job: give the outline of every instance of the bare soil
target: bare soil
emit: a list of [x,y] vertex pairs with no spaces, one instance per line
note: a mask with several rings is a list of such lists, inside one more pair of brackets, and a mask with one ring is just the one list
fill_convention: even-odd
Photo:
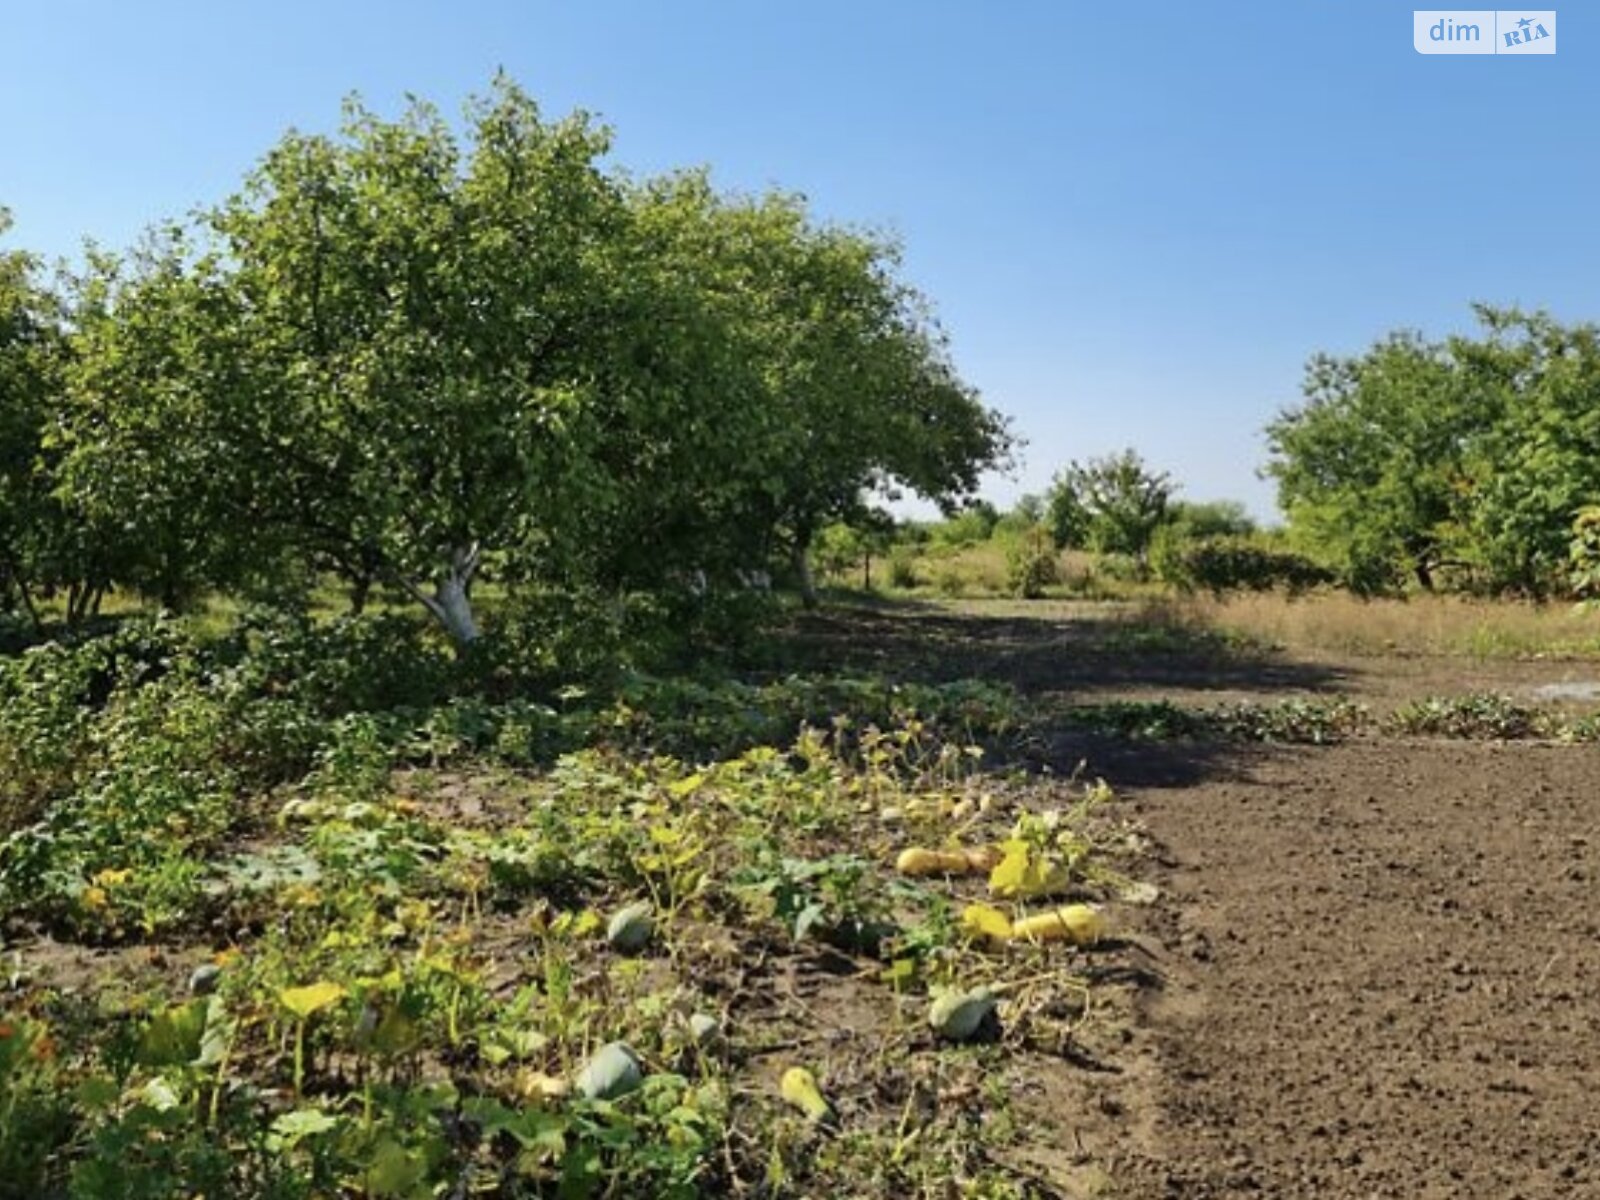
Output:
[[1143,1088],[1119,1101],[1136,1115],[1107,1159],[1119,1195],[1133,1197],[1512,1198],[1600,1196],[1600,808],[1600,757],[1592,748],[1377,741],[1330,748],[1263,751],[1209,766],[1208,779],[1137,788],[1131,797],[1160,846],[1167,897],[1148,930],[1164,944],[1166,985],[1147,1006],[1139,1033]]

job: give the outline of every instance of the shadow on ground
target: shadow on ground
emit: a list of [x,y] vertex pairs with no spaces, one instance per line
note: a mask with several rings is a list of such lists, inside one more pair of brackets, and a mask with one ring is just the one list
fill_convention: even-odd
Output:
[[[1268,700],[1275,695],[1343,695],[1360,683],[1337,665],[1298,660],[1270,649],[1231,642],[1207,630],[1156,620],[1131,619],[1125,612],[1041,615],[966,613],[919,601],[857,599],[796,616],[785,633],[785,657],[794,669],[868,673],[930,684],[969,679],[1008,685],[1051,708],[1123,693],[1202,693],[1186,702],[1205,703],[1203,696],[1246,693]],[[1248,781],[1273,747],[1224,739],[1133,740],[1102,731],[1047,724],[1020,756],[1030,769],[1046,770],[1062,778],[1103,778],[1119,789],[1182,789],[1210,781]]]
[[916,602],[883,602],[835,607],[798,616],[787,633],[791,651],[814,664],[834,669],[869,671],[928,683],[974,678],[1009,684],[1025,694],[1095,692],[1120,689],[1273,693],[1344,693],[1350,685],[1349,673],[1333,665],[1294,659],[1274,650],[1230,643],[1207,631],[1159,621],[1141,622],[1118,616],[1028,617],[966,614]]
[[1033,761],[1060,776],[1087,779],[1103,778],[1116,789],[1159,790],[1190,788],[1206,782],[1245,782],[1253,779],[1256,768],[1281,746],[1214,741],[1147,742],[1077,731],[1053,731],[1045,735]]

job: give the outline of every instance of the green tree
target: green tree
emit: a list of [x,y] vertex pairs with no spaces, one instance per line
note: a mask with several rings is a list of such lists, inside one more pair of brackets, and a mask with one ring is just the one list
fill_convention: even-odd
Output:
[[1410,573],[1423,588],[1432,588],[1435,571],[1458,552],[1462,501],[1466,493],[1469,441],[1489,423],[1479,394],[1466,387],[1448,347],[1428,343],[1413,333],[1397,333],[1356,359],[1319,355],[1307,366],[1304,403],[1281,414],[1266,430],[1272,458],[1267,471],[1278,483],[1279,501],[1295,534],[1360,590],[1389,590]]
[[1180,538],[1192,540],[1219,537],[1244,537],[1255,533],[1257,526],[1241,502],[1228,500],[1201,502],[1175,500],[1169,506],[1166,520]]
[[1058,547],[1083,547],[1098,553],[1124,553],[1144,564],[1154,532],[1163,523],[1175,488],[1168,474],[1150,469],[1133,449],[1083,462],[1072,462],[1056,476],[1048,496],[1049,523]]
[[[58,432],[66,406],[73,360],[69,330],[69,306],[61,292],[41,283],[39,261],[23,251],[0,252],[0,596],[8,608],[22,609],[38,632],[44,628],[39,599],[65,593],[65,619],[70,626],[95,613],[116,569],[112,547],[126,541],[121,535],[125,520],[98,523],[63,490]],[[9,215],[0,209],[0,234],[10,226]]]
[[[473,104],[465,146],[434,111],[419,103],[398,121],[383,121],[352,103],[338,138],[289,134],[270,152],[240,193],[209,214],[210,255],[167,254],[87,323],[84,380],[74,429],[74,478],[109,508],[149,491],[168,533],[161,560],[215,562],[205,537],[215,530],[221,543],[292,547],[303,561],[335,567],[359,590],[378,579],[416,598],[461,645],[479,636],[470,592],[485,563],[497,559],[510,574],[558,573],[589,551],[571,514],[604,507],[608,482],[593,451],[612,374],[602,367],[617,338],[611,319],[622,197],[596,165],[608,138],[582,116],[547,125],[524,94],[500,80],[488,99]],[[226,578],[230,571],[200,570],[199,577]]]
[[1459,438],[1466,464],[1459,487],[1468,553],[1490,587],[1537,595],[1570,587],[1569,556],[1574,513],[1600,499],[1600,330],[1591,324],[1564,325],[1545,314],[1479,307],[1478,314],[1488,333],[1483,339],[1451,338],[1450,349],[1477,424]]
[[1005,422],[959,377],[924,298],[898,278],[898,250],[891,242],[861,232],[814,223],[796,197],[772,194],[757,202],[733,204],[732,218],[741,235],[726,240],[727,253],[741,265],[743,328],[737,341],[758,369],[764,430],[748,459],[740,507],[754,527],[774,530],[776,544],[786,545],[806,603],[815,603],[808,556],[816,534],[830,522],[861,523],[874,497],[894,498],[907,489],[952,511],[975,493],[981,473],[1006,462],[1014,442]]
[[346,580],[357,605],[376,582],[414,597],[461,646],[479,636],[471,589],[486,569],[505,581],[574,591],[657,588],[681,570],[747,571],[787,547],[810,599],[807,550],[825,523],[864,520],[874,500],[906,488],[953,507],[1010,451],[1009,431],[958,376],[922,298],[898,279],[894,246],[864,233],[816,223],[795,196],[723,197],[696,171],[633,185],[601,168],[609,136],[581,114],[550,124],[512,83],[503,79],[471,107],[461,136],[422,103],[386,121],[352,103],[336,136],[286,135],[234,195],[191,229],[171,229],[126,261],[98,256],[77,292],[69,405],[62,419],[63,495],[126,534],[113,575],[178,604],[206,587],[268,587],[331,569]]
[[[22,607],[37,629],[41,622],[32,591],[43,580],[52,547],[47,531],[60,525],[41,460],[41,440],[55,396],[61,339],[59,305],[36,281],[38,264],[30,254],[0,250],[0,595],[9,607]],[[12,227],[9,213],[0,207],[0,236]]]
[[1593,325],[1564,325],[1545,315],[1478,307],[1485,335],[1430,343],[1414,334],[1394,334],[1357,358],[1318,356],[1308,368],[1304,403],[1283,413],[1267,430],[1273,457],[1269,466],[1296,540],[1335,567],[1351,585],[1367,590],[1394,589],[1408,576],[1430,590],[1441,566],[1466,567],[1484,587],[1538,594],[1565,586],[1572,513],[1600,496],[1600,336]]
[[85,552],[96,587],[125,586],[155,597],[168,609],[180,610],[207,588],[237,588],[282,558],[276,528],[257,519],[269,512],[270,482],[258,479],[261,447],[241,438],[240,409],[248,410],[254,383],[253,348],[240,325],[237,299],[214,259],[198,258],[180,229],[153,233],[135,253],[121,257],[93,251],[72,293],[72,349],[60,421],[51,443],[60,455],[58,492],[84,520]]

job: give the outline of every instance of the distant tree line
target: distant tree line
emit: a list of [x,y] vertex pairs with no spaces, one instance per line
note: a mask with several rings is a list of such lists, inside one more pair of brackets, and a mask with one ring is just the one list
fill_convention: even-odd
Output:
[[503,78],[470,108],[462,136],[426,104],[388,121],[351,102],[336,136],[288,133],[232,195],[122,254],[91,251],[81,269],[48,281],[37,258],[14,250],[0,255],[0,602],[38,623],[42,599],[64,597],[67,619],[83,619],[110,589],[134,589],[179,610],[205,592],[282,595],[335,576],[358,608],[375,586],[414,600],[459,644],[478,637],[473,585],[488,574],[512,586],[613,590],[670,588],[687,573],[715,579],[786,560],[809,594],[809,553],[824,526],[863,515],[870,495],[905,488],[951,509],[974,493],[980,474],[1009,456],[1008,427],[958,374],[925,300],[900,278],[896,245],[879,235],[816,221],[798,195],[724,195],[699,170],[636,181],[603,164],[609,134],[582,114],[550,123],[518,87]]
[[1301,402],[1282,411],[1266,430],[1271,456],[1265,472],[1276,481],[1286,527],[1260,532],[1239,505],[1184,503],[1169,474],[1150,468],[1133,449],[1066,466],[1043,497],[1028,497],[1009,515],[978,506],[945,525],[933,538],[957,538],[1022,522],[1047,526],[1056,545],[1129,560],[1138,575],[1215,591],[1270,587],[1296,591],[1330,584],[1368,595],[1449,589],[1488,594],[1600,597],[1600,326],[1562,323],[1547,314],[1477,306],[1479,332],[1432,342],[1413,332],[1394,332],[1358,356],[1317,355],[1308,363]]
[[1600,499],[1600,332],[1591,324],[1564,325],[1547,315],[1479,306],[1480,334],[1433,342],[1409,331],[1392,334],[1362,354],[1349,357],[1317,356],[1308,367],[1302,403],[1282,413],[1269,427],[1270,466],[1292,537],[1358,591],[1393,592],[1410,585],[1429,591],[1441,586],[1542,597],[1572,591],[1574,562],[1582,560],[1587,531],[1582,514]]

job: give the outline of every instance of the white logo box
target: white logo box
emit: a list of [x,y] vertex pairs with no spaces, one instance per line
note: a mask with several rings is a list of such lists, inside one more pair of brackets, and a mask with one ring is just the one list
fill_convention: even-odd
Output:
[[1414,48],[1422,54],[1556,54],[1556,10],[1414,10]]

